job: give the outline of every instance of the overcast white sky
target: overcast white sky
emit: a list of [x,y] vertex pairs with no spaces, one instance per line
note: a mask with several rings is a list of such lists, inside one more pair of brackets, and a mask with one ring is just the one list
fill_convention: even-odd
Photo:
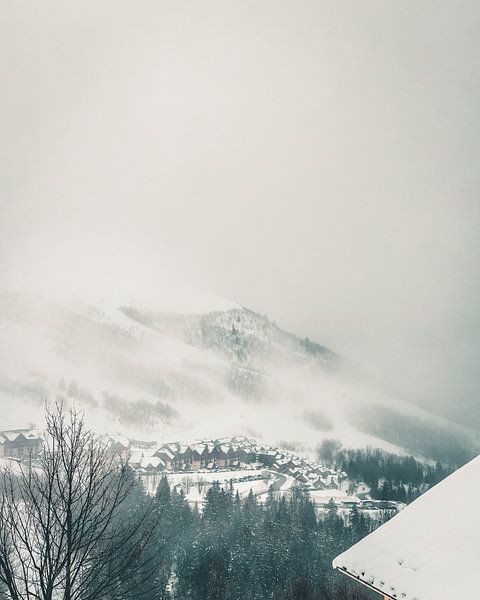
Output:
[[286,328],[324,343],[363,365],[410,397],[480,425],[478,387],[480,383],[479,232],[480,5],[475,1],[334,1],[230,0],[207,1],[119,0],[70,2],[3,0],[0,27],[0,252],[3,266],[62,262],[84,277],[110,275],[135,280],[139,275],[167,286],[179,279],[264,312]]

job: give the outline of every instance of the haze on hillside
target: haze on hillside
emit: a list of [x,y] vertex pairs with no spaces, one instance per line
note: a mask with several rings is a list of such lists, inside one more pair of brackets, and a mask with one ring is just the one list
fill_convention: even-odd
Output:
[[64,299],[71,291],[85,294],[98,304],[129,300],[148,305],[164,302],[185,313],[195,305],[248,306],[302,338],[307,336],[345,356],[401,397],[480,430],[478,399],[480,345],[479,278],[479,103],[478,37],[480,10],[476,2],[385,3],[381,2],[230,2],[83,2],[74,6],[49,0],[40,4],[4,3],[0,29],[0,114],[0,282],[6,289],[28,288]]

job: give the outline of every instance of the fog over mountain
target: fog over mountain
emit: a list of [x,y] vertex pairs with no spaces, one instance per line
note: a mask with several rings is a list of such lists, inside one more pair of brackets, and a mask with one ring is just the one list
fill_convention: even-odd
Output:
[[402,454],[406,452],[448,464],[468,459],[480,446],[480,436],[433,413],[417,408],[362,371],[359,367],[313,339],[297,337],[268,318],[237,303],[186,288],[146,294],[147,286],[128,292],[120,287],[82,288],[71,273],[57,270],[38,271],[29,279],[25,270],[16,284],[12,274],[9,286],[0,290],[0,402],[9,410],[1,416],[5,427],[40,421],[45,400],[60,400],[83,410],[96,432],[118,432],[131,438],[153,440],[217,438],[224,436],[246,435],[288,447],[300,448],[311,457],[324,439],[338,438],[347,448],[371,446]]
[[[375,385],[376,392],[357,381],[359,398],[379,395],[383,407],[406,401],[475,429],[480,429],[478,401],[480,345],[479,276],[479,103],[478,36],[480,12],[477,2],[272,2],[166,2],[86,1],[73,6],[51,0],[34,6],[24,2],[4,3],[0,28],[0,270],[3,373],[2,412],[9,410],[19,382],[31,383],[32,372],[47,374],[47,390],[55,396],[60,378],[82,385],[81,368],[93,399],[113,407],[119,398],[136,402],[152,391],[132,387],[132,371],[167,365],[166,385],[174,389],[171,347],[181,348],[182,364],[198,364],[207,392],[228,396],[224,375],[239,358],[225,355],[225,348],[206,348],[179,335],[172,322],[160,321],[159,313],[190,315],[193,303],[214,314],[245,307],[255,312],[254,328],[266,326],[271,344],[277,328],[298,338],[281,338],[293,365],[290,387],[309,388],[311,379],[300,381],[301,359],[293,355],[306,337],[345,359]],[[118,382],[123,353],[108,336],[117,328],[136,332],[131,341],[139,355],[128,348],[129,381]],[[182,412],[163,389],[158,410]],[[285,390],[275,361],[275,375],[266,388]],[[261,423],[262,405],[243,403]],[[22,302],[12,310],[12,295],[22,289]],[[321,380],[329,390],[337,385],[322,371]],[[14,372],[14,365],[29,366],[29,374]],[[301,410],[315,410],[310,396]],[[81,289],[81,308],[71,297]],[[85,362],[88,347],[92,350],[92,363]],[[207,325],[217,332],[217,317]]]

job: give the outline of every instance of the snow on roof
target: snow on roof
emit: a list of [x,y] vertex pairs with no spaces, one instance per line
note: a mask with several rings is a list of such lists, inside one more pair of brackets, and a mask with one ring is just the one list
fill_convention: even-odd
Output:
[[132,465],[135,464],[140,464],[143,455],[142,451],[133,451],[128,459],[128,464]]
[[480,493],[480,455],[432,488],[397,515],[374,532],[334,559],[332,565],[391,598],[402,600],[448,600],[474,597],[478,588],[478,576],[480,572],[480,519],[476,499]]
[[20,429],[16,430],[8,430],[0,432],[0,443],[4,443],[6,441],[12,442],[17,440],[21,436],[27,439],[39,439],[39,435],[37,430],[33,429]]
[[159,457],[151,456],[149,457],[144,457],[142,458],[140,463],[142,468],[146,468],[151,467],[156,468],[161,465],[162,466],[164,466],[163,460],[162,462]]
[[130,440],[125,436],[120,434],[113,434],[115,435],[110,435],[104,436],[105,441],[110,444],[113,445],[117,444],[120,445],[125,448],[129,448],[130,444]]
[[174,459],[175,455],[167,448],[162,448],[156,452],[156,455],[165,456],[170,459]]

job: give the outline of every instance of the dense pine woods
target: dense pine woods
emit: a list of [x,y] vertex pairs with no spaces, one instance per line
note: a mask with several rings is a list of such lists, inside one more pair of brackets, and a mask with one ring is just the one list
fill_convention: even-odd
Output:
[[[318,447],[318,455],[320,460],[330,466],[344,471],[353,485],[360,482],[366,483],[369,488],[369,493],[372,498],[383,500],[395,500],[406,503],[410,503],[433,485],[440,481],[454,470],[452,466],[446,467],[438,461],[434,464],[419,461],[412,456],[398,456],[375,448],[359,449],[343,448],[340,442],[334,439],[327,439]],[[462,462],[455,467],[461,466]]]
[[[278,497],[272,492],[265,504],[259,505],[252,493],[243,501],[231,490],[214,483],[208,492],[203,513],[189,507],[182,494],[170,489],[167,479],[162,478],[155,497],[156,509],[162,517],[158,533],[159,547],[170,546],[169,556],[151,579],[139,582],[140,599],[182,600],[188,598],[194,600],[349,600],[367,598],[364,591],[357,590],[332,570],[331,561],[335,556],[374,529],[391,515],[382,514],[375,521],[354,509],[340,517],[333,502],[326,511],[319,517],[307,495],[301,488],[295,488],[289,498]],[[137,502],[149,502],[139,486]]]

